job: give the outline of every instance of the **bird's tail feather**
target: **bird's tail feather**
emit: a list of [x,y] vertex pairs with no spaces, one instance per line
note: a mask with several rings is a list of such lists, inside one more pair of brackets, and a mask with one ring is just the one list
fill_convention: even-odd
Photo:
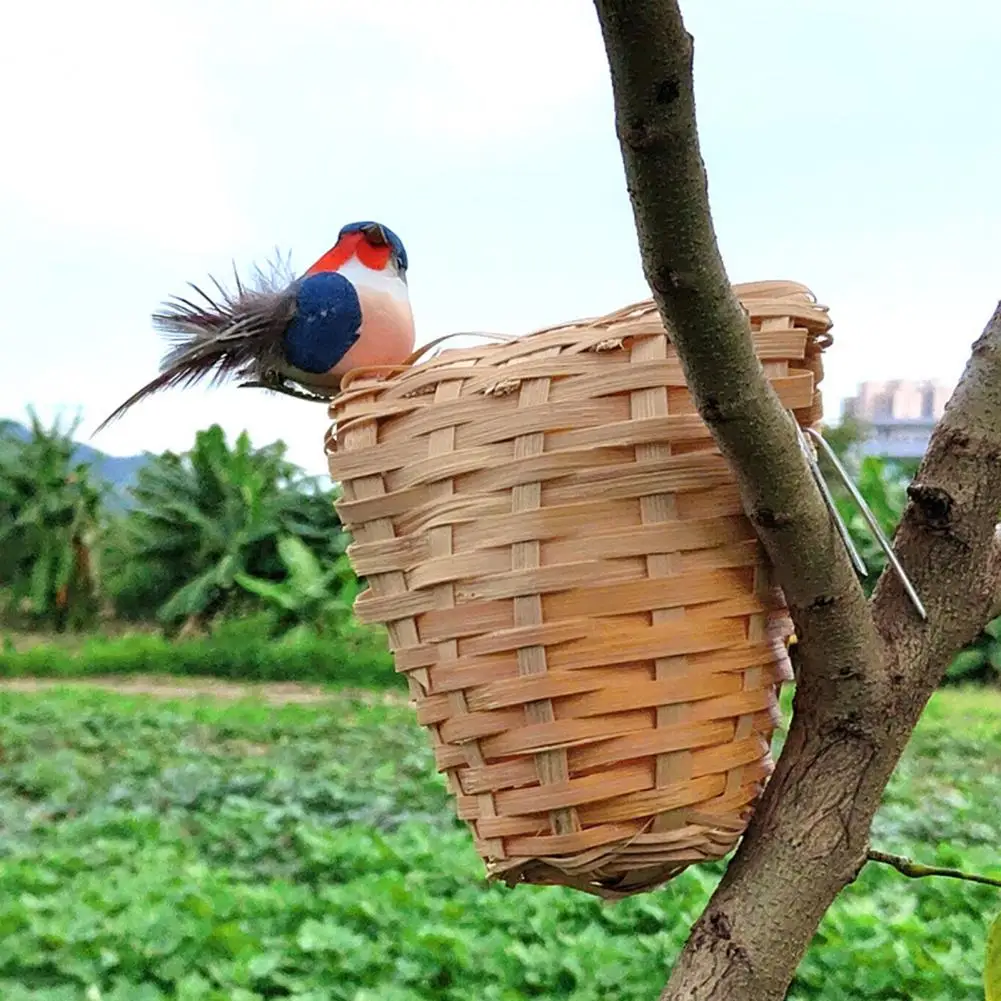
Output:
[[209,376],[213,386],[233,376],[260,376],[280,361],[282,338],[295,310],[295,278],[287,262],[280,257],[266,272],[257,266],[249,283],[241,280],[234,266],[235,290],[230,291],[210,275],[216,294],[210,294],[192,283],[193,297],[172,296],[152,317],[153,325],[171,346],[162,360],[160,374],[133,394],[110,414],[95,430],[96,434],[140,401],[161,390],[192,385]]

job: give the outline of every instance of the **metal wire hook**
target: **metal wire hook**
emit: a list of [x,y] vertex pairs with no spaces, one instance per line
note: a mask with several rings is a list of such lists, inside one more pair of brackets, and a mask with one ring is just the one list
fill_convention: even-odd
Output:
[[[804,433],[819,444],[847,489],[880,546],[918,614],[922,620],[927,620],[927,612],[908,576],[893,550],[892,546],[879,525],[878,521],[830,445],[815,428],[807,428]],[[833,500],[828,500],[830,493],[824,490],[825,499],[838,521],[841,521],[833,506]]]
[[798,443],[808,463],[810,470],[849,555],[857,574],[862,577],[868,576],[868,568],[853,541],[846,525],[839,512],[804,432],[793,414],[790,410],[789,415],[796,430]]

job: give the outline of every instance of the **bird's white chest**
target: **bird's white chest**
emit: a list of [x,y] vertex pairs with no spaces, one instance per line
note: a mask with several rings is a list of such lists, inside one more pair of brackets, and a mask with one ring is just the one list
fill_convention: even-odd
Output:
[[406,284],[399,277],[383,272],[376,272],[353,260],[340,269],[340,273],[351,281],[358,294],[362,315],[362,320],[357,341],[335,368],[339,374],[358,367],[393,365],[401,364],[413,350],[415,341],[414,323]]

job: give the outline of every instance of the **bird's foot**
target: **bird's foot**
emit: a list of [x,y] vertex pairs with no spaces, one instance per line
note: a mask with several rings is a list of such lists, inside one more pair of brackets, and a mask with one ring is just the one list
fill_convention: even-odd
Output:
[[286,377],[275,371],[269,371],[257,380],[240,383],[238,388],[262,388],[294,398],[317,403],[329,403],[332,397],[307,392],[294,386]]

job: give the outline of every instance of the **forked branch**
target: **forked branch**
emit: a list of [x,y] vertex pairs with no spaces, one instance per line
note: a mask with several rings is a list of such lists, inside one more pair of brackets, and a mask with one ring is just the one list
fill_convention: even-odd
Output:
[[868,858],[868,830],[883,789],[925,704],[955,650],[973,637],[987,619],[999,574],[992,536],[1001,504],[1001,309],[984,331],[917,476],[894,546],[930,613],[927,623],[918,619],[896,579],[884,577],[869,608],[780,404],[754,354],[747,320],[732,292],[714,235],[696,125],[692,71],[693,47],[676,0],[595,0],[610,66],[618,131],[645,273],[680,357],[697,406],[739,482],[744,506],[772,560],[797,627],[799,674],[793,721],[780,759],[745,839],[683,951],[663,995],[664,1001],[779,1001],[827,907]]

